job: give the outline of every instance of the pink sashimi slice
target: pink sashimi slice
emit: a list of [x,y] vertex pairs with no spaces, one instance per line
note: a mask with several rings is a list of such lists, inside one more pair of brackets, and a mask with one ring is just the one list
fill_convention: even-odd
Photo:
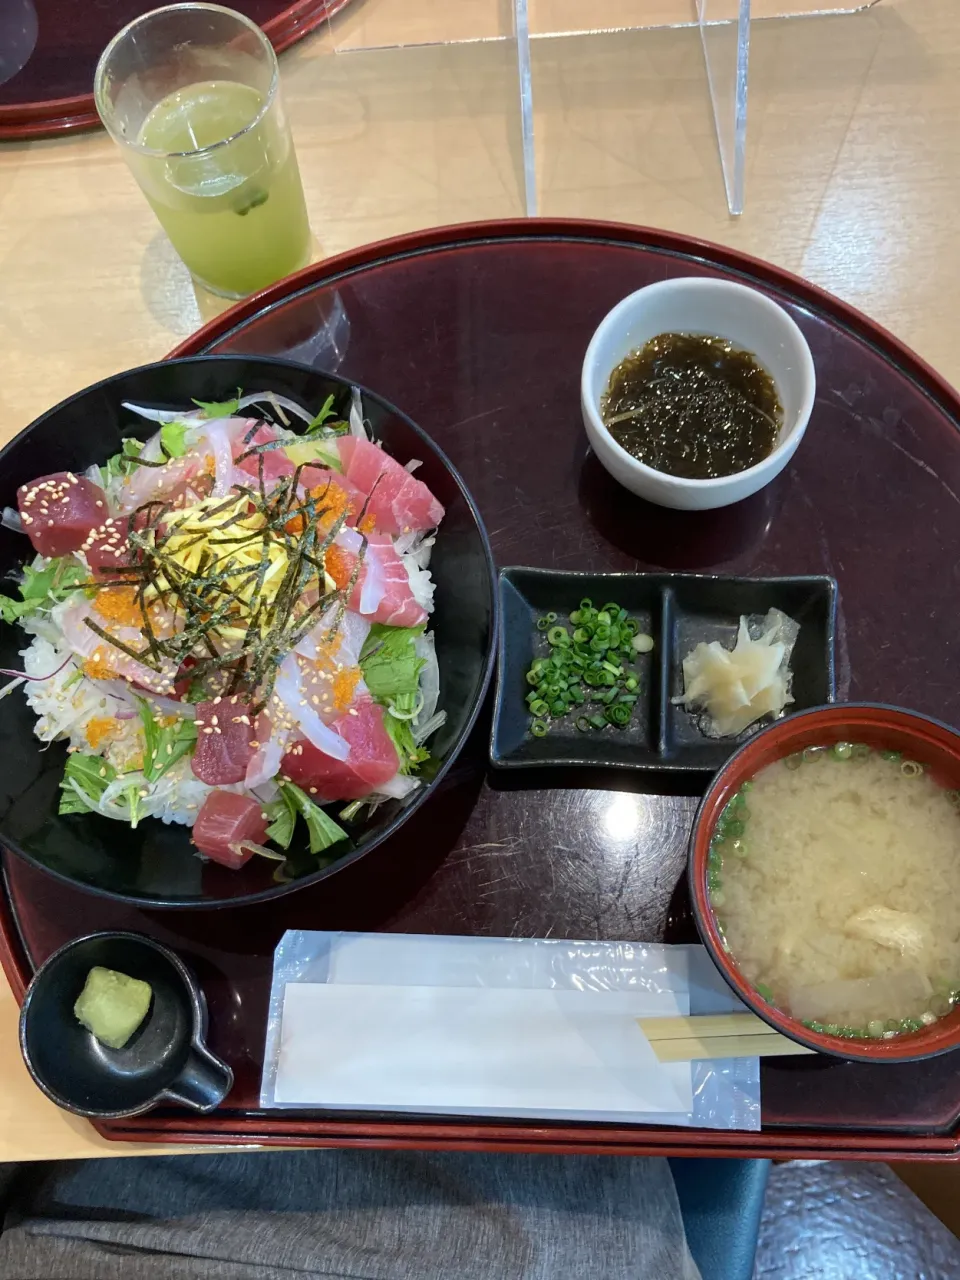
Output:
[[[235,445],[236,468],[256,480],[259,476],[259,460],[262,455],[264,482],[268,488],[279,480],[293,475],[298,469],[281,447],[249,453],[255,446],[269,444],[282,438],[277,430],[268,424],[261,424],[248,440],[248,432],[243,433]],[[306,465],[300,468],[298,492],[302,495],[321,490],[320,498],[329,486],[337,487],[346,494],[350,509],[346,523],[354,524],[366,500],[366,494],[339,473],[318,463],[317,465]]]
[[367,511],[375,519],[375,527],[379,532],[397,535],[406,532],[426,530],[437,526],[443,518],[444,510],[427,486],[376,445],[358,437],[349,436],[339,441],[338,448],[345,476],[369,497]]
[[251,744],[254,740],[254,729],[249,704],[235,697],[198,703],[196,709],[197,743],[192,759],[193,774],[199,779],[212,786],[233,784],[245,781],[247,770],[256,749]]
[[250,435],[251,422],[245,431],[240,434],[234,445],[234,462],[239,470],[256,479],[260,472],[260,459],[262,458],[264,481],[268,487],[281,478],[293,474],[295,467],[280,446],[270,449],[256,450],[256,446],[271,444],[281,438],[279,432],[268,424],[262,423]]
[[[409,576],[402,560],[395,550],[391,537],[373,534],[368,537],[365,558],[375,562],[378,588],[376,606],[362,615],[372,621],[398,626],[417,626],[427,618],[427,614],[413,596]],[[348,608],[360,613],[364,586],[372,566],[364,562],[348,603]],[[357,561],[352,551],[341,548],[342,554],[352,566]]]
[[24,530],[37,553],[49,557],[59,557],[81,549],[91,531],[103,524],[108,515],[104,490],[87,478],[70,472],[58,472],[40,478],[17,489],[17,499]]
[[240,847],[241,842],[264,843],[269,819],[264,817],[261,804],[250,797],[228,791],[214,790],[206,796],[193,826],[192,837],[198,849],[208,857],[232,869],[238,869],[253,856],[254,849]]
[[281,775],[298,785],[319,803],[341,799],[350,800],[364,797],[392,779],[399,771],[397,752],[384,725],[382,709],[368,697],[363,697],[333,725],[334,731],[350,743],[350,754],[346,761],[334,760],[305,740],[295,744],[282,760]]

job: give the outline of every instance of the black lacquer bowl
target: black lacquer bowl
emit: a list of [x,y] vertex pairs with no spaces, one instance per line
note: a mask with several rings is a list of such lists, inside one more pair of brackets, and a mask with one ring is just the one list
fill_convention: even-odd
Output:
[[[437,590],[432,618],[441,678],[440,704],[448,720],[429,742],[434,761],[424,786],[402,805],[396,801],[382,805],[367,822],[351,826],[352,843],[339,859],[323,867],[295,840],[290,859],[293,881],[275,883],[275,864],[256,857],[237,872],[199,860],[186,828],[147,818],[135,829],[97,815],[58,816],[59,786],[66,758],[64,743],[46,747],[33,735],[34,717],[19,689],[0,701],[0,843],[48,873],[97,893],[153,907],[224,906],[266,899],[329,876],[357,860],[391,834],[437,791],[472,727],[488,685],[494,659],[497,607],[493,563],[487,535],[475,504],[446,457],[412,421],[387,402],[364,389],[364,411],[374,436],[398,461],[422,460],[418,474],[447,509],[430,563]],[[242,391],[272,390],[318,410],[331,392],[342,403],[350,385],[341,379],[283,360],[227,356],[181,359],[150,365],[112,377],[66,400],[39,418],[0,452],[0,505],[15,506],[17,487],[41,475],[63,470],[79,471],[118,452],[123,435],[146,439],[153,428],[122,408],[123,401],[182,409],[193,400],[218,401]],[[25,536],[0,527],[0,574],[8,575],[33,556]],[[0,623],[0,667],[21,669],[25,636],[18,626]]]

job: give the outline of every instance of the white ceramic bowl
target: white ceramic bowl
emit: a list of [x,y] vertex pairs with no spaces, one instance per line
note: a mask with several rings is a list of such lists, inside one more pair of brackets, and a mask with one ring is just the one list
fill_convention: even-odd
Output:
[[[582,368],[581,393],[583,421],[592,446],[604,468],[630,491],[655,504],[676,509],[701,510],[730,505],[758,491],[780,473],[792,457],[806,429],[815,398],[815,370],[810,350],[798,326],[782,307],[755,289],[729,281],[691,277],[670,279],[647,286],[626,297],[608,313],[595,332],[588,347]],[[660,472],[635,459],[615,441],[603,423],[599,405],[612,371],[627,355],[643,347],[648,340],[667,331],[719,336],[752,353],[773,378],[783,410],[783,423],[777,445],[766,458],[747,470],[713,479],[687,479]]]

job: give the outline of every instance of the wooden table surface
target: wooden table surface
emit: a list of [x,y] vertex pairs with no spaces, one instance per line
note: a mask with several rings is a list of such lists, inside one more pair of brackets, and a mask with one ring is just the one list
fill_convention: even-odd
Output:
[[[754,23],[751,71],[746,213],[737,221],[727,215],[698,34],[691,27],[534,41],[533,58],[540,212],[650,224],[729,244],[802,275],[866,311],[906,341],[952,381],[960,381],[956,252],[960,198],[960,11],[955,0],[884,0],[861,14]],[[162,356],[220,306],[197,295],[113,145],[100,133],[0,146],[0,440],[7,440],[51,404],[103,376]],[[509,44],[488,43],[336,54],[325,32],[283,55],[281,71],[319,253],[324,255],[430,225],[523,215],[515,68]],[[84,1123],[59,1111],[33,1087],[18,1056],[15,1000],[0,989],[0,1160],[144,1153],[151,1149],[104,1142]]]

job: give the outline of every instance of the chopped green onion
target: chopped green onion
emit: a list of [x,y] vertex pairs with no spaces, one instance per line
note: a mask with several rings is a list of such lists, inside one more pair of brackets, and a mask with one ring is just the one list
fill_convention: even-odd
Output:
[[532,721],[531,728],[531,732],[534,737],[542,737],[546,736],[549,730],[548,724],[540,719]]
[[636,659],[639,624],[614,602],[609,602],[598,611],[586,596],[567,616],[573,630],[558,621],[555,611],[548,611],[536,619],[537,632],[543,634],[549,648],[546,653],[534,659],[525,677],[529,688],[525,701],[535,722],[541,722],[542,728],[530,730],[540,737],[549,730],[551,722],[589,703],[595,704],[597,710],[578,715],[575,722],[578,730],[600,729],[609,724],[626,727],[639,697],[640,679],[628,669]]

